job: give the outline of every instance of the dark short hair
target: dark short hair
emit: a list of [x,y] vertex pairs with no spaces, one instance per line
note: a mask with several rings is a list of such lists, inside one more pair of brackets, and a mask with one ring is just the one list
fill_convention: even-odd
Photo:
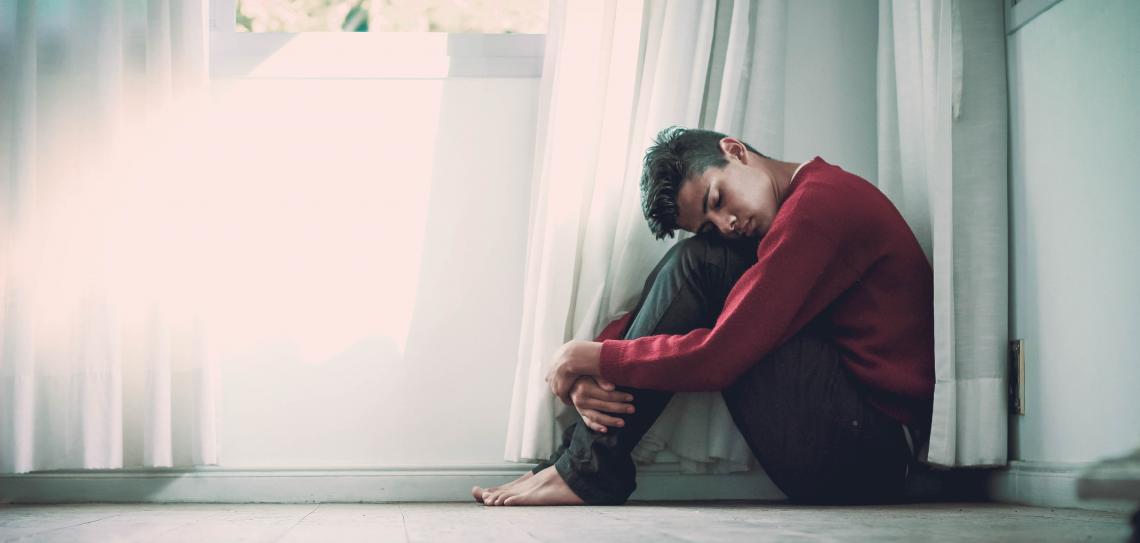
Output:
[[[673,126],[660,131],[645,154],[640,185],[642,209],[650,229],[657,239],[672,238],[677,227],[678,210],[677,197],[683,183],[700,176],[710,167],[722,168],[729,163],[718,143],[726,135],[713,131]],[[762,157],[768,158],[747,144],[743,143],[748,150]]]

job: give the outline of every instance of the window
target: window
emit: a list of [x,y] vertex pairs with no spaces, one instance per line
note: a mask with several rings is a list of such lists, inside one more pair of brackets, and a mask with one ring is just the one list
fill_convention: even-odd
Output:
[[336,32],[431,32],[500,34],[507,33],[541,34],[546,32],[547,4],[546,0],[236,0],[236,30],[240,32],[302,32],[313,31]]
[[210,0],[210,71],[213,79],[240,78],[412,79],[461,77],[492,78],[540,78],[548,12],[548,0]]

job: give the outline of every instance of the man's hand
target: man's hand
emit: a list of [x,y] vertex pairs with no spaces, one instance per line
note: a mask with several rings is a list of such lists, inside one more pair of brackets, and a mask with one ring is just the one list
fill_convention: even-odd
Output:
[[615,385],[598,376],[594,377],[583,376],[577,379],[572,388],[570,395],[574,406],[580,414],[583,421],[590,428],[603,433],[608,431],[607,426],[621,427],[625,424],[622,419],[608,415],[607,413],[634,413],[634,406],[623,402],[633,401],[632,395],[615,390]]
[[600,376],[599,363],[602,343],[578,340],[574,340],[563,345],[556,354],[555,360],[545,380],[550,386],[552,393],[567,405],[573,405],[570,395],[571,388],[579,376]]

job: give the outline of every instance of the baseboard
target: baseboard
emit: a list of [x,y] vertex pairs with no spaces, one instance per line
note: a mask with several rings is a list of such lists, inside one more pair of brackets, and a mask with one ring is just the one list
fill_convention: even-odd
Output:
[[1119,512],[1129,512],[1136,509],[1138,504],[1126,501],[1090,500],[1080,499],[1077,494],[1077,480],[1081,471],[1087,468],[1090,464],[1076,463],[1055,463],[1020,461],[1012,461],[1007,469],[994,470],[989,476],[987,488],[989,498],[997,502],[1047,507],[1072,508]]
[[[464,502],[470,500],[471,486],[495,486],[530,471],[531,465],[497,464],[452,466],[402,466],[362,468],[278,469],[201,468],[189,469],[134,469],[95,471],[59,471],[0,476],[0,503],[89,503],[94,502],[173,503],[199,502],[210,503],[423,502]],[[1013,461],[1008,468],[991,471],[985,482],[987,498],[997,502],[1037,506],[1127,512],[1134,510],[1137,504],[1125,501],[1081,500],[1077,494],[1077,476],[1088,465]],[[638,486],[630,501],[785,500],[784,496],[762,471],[717,475],[680,474],[676,463],[639,467]]]
[[[173,503],[196,502],[221,503],[405,502],[462,502],[471,500],[471,486],[496,486],[521,475],[534,466],[509,464],[504,465],[432,466],[402,466],[378,468],[307,469],[244,469],[222,468],[172,469],[137,469],[94,471],[60,471],[0,476],[0,503],[83,503],[96,502]],[[720,500],[784,500],[784,496],[762,471],[720,475],[691,475],[679,473],[676,465],[654,465],[639,469],[637,488],[630,501]]]

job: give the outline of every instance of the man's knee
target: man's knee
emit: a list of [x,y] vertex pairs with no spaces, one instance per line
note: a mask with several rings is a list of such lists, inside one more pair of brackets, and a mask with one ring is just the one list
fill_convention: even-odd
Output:
[[730,261],[733,253],[723,240],[709,236],[694,236],[679,242],[675,248],[673,257],[677,265],[687,273],[701,273],[709,270],[722,271]]
[[701,236],[696,236],[680,241],[677,245],[673,257],[677,269],[687,274],[692,274],[701,273],[711,263],[709,259],[710,248],[708,240]]
[[756,245],[758,240],[732,240],[711,236],[694,236],[678,242],[673,256],[680,270],[687,274],[707,276],[715,281],[726,280],[732,283],[749,267],[756,262]]

